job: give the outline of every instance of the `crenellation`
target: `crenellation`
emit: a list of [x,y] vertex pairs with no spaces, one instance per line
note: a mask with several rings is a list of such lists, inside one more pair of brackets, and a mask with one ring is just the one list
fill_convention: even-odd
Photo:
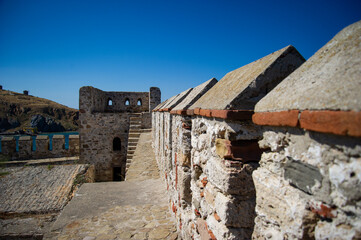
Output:
[[262,152],[258,145],[258,140],[262,138],[263,129],[252,122],[253,107],[257,101],[271,90],[278,83],[303,63],[304,59],[295,48],[289,46],[246,66],[233,71],[219,81],[212,79],[194,88],[189,89],[173,97],[156,107],[153,113],[153,145],[159,167],[167,187],[170,202],[178,223],[178,229],[183,239],[250,239],[254,228],[256,197],[255,186],[251,175],[258,167]]
[[[53,158],[57,158],[75,156],[79,156],[79,135],[69,135],[69,146],[67,150],[65,147],[65,135],[53,135],[51,140],[48,135],[39,135],[37,136],[19,136],[17,141],[15,137],[3,137],[1,140],[1,155],[5,156],[6,159],[11,160],[29,160],[36,159]],[[50,140],[52,143],[52,149],[50,149]],[[18,151],[16,150],[16,146],[18,146]]]

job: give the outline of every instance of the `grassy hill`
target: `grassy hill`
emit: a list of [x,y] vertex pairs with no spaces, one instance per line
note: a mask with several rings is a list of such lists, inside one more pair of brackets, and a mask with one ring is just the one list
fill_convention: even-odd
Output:
[[49,100],[29,95],[22,94],[6,90],[0,90],[0,131],[11,132],[24,129],[22,127],[30,127],[31,118],[36,115],[40,115],[52,119],[56,122],[61,124],[67,131],[76,131],[78,128],[78,120],[79,114],[78,110],[71,108],[65,106]]

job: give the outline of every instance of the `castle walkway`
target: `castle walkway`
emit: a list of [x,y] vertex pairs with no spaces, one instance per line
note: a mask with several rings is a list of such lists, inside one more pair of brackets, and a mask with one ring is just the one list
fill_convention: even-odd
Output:
[[120,182],[85,183],[77,192],[74,197],[64,209],[54,224],[51,233],[45,236],[44,239],[57,239],[61,240],[72,239],[93,240],[108,239],[177,239],[175,220],[169,209],[167,198],[165,194],[165,187],[159,176],[158,170],[154,155],[151,146],[151,132],[146,132],[141,134],[133,159],[132,164],[128,170],[126,177],[126,181]]

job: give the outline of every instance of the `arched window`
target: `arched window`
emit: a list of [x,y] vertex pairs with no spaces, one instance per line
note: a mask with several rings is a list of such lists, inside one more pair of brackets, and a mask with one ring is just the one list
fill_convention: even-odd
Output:
[[127,106],[131,105],[130,104],[130,100],[128,98],[126,99],[124,104]]
[[107,102],[107,106],[112,106],[113,104],[112,99],[110,97]]
[[141,107],[142,103],[141,99],[138,99],[137,104],[139,107],[140,105]]
[[119,137],[115,137],[113,140],[113,151],[120,151],[121,149],[121,141]]

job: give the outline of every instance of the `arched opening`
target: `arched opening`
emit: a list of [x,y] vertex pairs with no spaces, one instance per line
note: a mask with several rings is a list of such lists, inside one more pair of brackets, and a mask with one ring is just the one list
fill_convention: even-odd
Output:
[[121,141],[119,137],[115,137],[113,140],[113,151],[120,151],[121,149]]
[[130,100],[127,98],[125,101],[125,105],[128,106],[130,105]]
[[107,106],[112,106],[113,104],[112,99],[110,97],[107,102]]
[[141,107],[142,103],[141,99],[138,99],[137,104],[139,107],[140,105]]

